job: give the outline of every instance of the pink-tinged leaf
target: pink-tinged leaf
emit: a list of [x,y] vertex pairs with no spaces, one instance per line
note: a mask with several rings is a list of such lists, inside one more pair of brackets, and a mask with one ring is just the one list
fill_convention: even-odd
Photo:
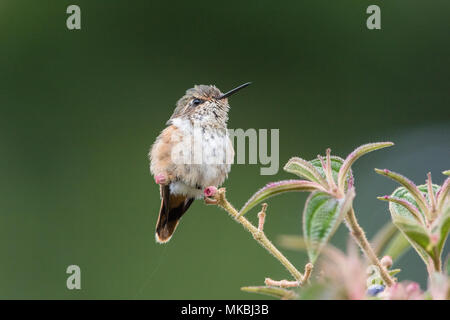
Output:
[[439,254],[434,250],[435,246],[431,243],[431,236],[427,229],[420,225],[416,223],[411,223],[410,219],[400,216],[396,216],[393,220],[394,223],[404,235],[409,242],[423,260],[426,265],[429,265],[430,259],[434,261]]
[[[390,211],[393,222],[405,236],[426,264],[430,265],[431,261],[435,261],[440,256],[440,252],[438,252],[436,243],[432,242],[432,236],[431,231],[428,226],[420,221],[426,221],[426,217],[423,211],[419,207],[415,197],[405,186],[399,186],[389,197],[389,212]],[[428,187],[427,183],[416,187],[419,192],[426,194]],[[421,218],[419,221],[411,210],[416,211],[420,214]],[[433,193],[438,189],[438,185],[432,185]],[[399,199],[404,201],[390,201],[393,199]],[[411,204],[410,207],[407,203]]]
[[273,182],[268,184],[253,195],[242,208],[240,211],[239,216],[242,216],[255,206],[261,202],[275,195],[286,192],[291,192],[295,191],[300,192],[309,192],[317,190],[327,192],[319,183],[303,180],[282,180],[284,181]]
[[375,150],[387,147],[394,145],[394,143],[390,142],[381,142],[377,143],[371,143],[363,145],[354,150],[353,152],[348,155],[339,171],[338,180],[338,186],[342,191],[344,190],[345,180],[349,171],[350,171],[351,167],[355,161],[363,155]]
[[377,197],[379,200],[393,202],[398,204],[402,206],[408,210],[414,217],[418,222],[425,226],[426,224],[423,218],[423,216],[415,206],[408,201],[403,199],[386,195],[386,196],[381,197]]
[[[326,176],[327,182],[329,187],[334,193],[337,188],[332,172],[331,159],[331,149],[329,148],[327,148],[326,153],[326,167],[324,167],[324,169]],[[341,189],[344,190],[344,189],[345,188]]]
[[303,178],[305,178],[313,182],[319,183],[321,185],[325,188],[328,187],[326,182],[317,169],[309,162],[303,159],[296,157],[292,157],[284,167],[284,171],[295,174]]
[[414,198],[418,206],[426,216],[429,214],[429,208],[426,200],[424,195],[411,180],[399,174],[386,169],[383,170],[377,169],[374,170],[379,174],[388,177],[397,182],[406,188]]
[[[341,158],[336,156],[331,156],[330,158],[331,162],[331,166],[332,174],[334,180],[337,184],[338,175],[339,171],[342,166],[344,159]],[[311,160],[309,163],[314,166],[324,180],[325,182],[326,180],[326,170],[323,168],[327,166],[326,165],[324,161],[322,156],[318,155],[317,158]],[[351,175],[351,169],[348,175],[347,179],[352,176]],[[326,190],[330,188],[327,182]]]
[[437,224],[438,228],[436,231],[438,232],[439,236],[438,242],[437,246],[440,254],[442,254],[443,249],[447,239],[450,229],[450,207],[446,207],[439,217],[438,218],[438,222]]
[[343,199],[337,199],[327,193],[319,192],[314,192],[308,197],[303,214],[303,235],[305,239],[308,251],[308,255],[311,263],[315,262],[323,248],[327,244],[331,237],[335,232],[347,213],[350,209],[355,195],[354,188],[347,190],[347,193]]
[[429,203],[432,212],[436,210],[436,199],[435,194],[433,188],[431,173],[430,171],[427,175],[427,182],[426,180],[427,186],[427,190]]
[[444,206],[445,202],[448,201],[448,197],[450,189],[450,178],[447,178],[436,194],[436,203],[437,201],[436,207],[438,212],[442,211]]

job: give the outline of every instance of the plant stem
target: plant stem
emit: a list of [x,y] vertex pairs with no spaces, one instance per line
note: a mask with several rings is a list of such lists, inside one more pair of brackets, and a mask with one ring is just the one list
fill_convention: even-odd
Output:
[[369,260],[373,264],[378,267],[380,271],[380,275],[387,286],[389,287],[393,285],[394,281],[386,269],[381,263],[367,239],[363,229],[362,229],[357,220],[355,214],[353,207],[347,212],[346,218],[347,225],[350,230],[353,237]]
[[225,188],[220,188],[217,192],[214,197],[215,200],[217,200],[217,205],[221,207],[226,211],[239,223],[248,231],[250,232],[256,241],[257,241],[270,253],[283,265],[298,282],[301,286],[303,283],[303,276],[287,258],[278,250],[266,236],[263,231],[258,229],[250,222],[245,218],[239,215],[238,211],[229,203],[225,196]]
[[[440,273],[442,272],[442,264],[441,257],[438,251],[438,250],[435,249],[435,258],[433,259],[433,263],[434,271]],[[431,274],[430,275],[431,277]]]

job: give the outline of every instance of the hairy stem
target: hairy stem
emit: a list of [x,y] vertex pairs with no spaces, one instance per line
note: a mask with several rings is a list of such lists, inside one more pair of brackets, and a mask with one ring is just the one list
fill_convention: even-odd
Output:
[[386,269],[381,263],[367,239],[363,229],[362,229],[357,220],[355,214],[353,207],[347,212],[346,218],[347,225],[350,230],[353,237],[360,247],[371,263],[379,268],[381,277],[387,286],[389,287],[393,285],[394,281]]
[[221,207],[226,211],[239,223],[248,231],[249,231],[257,242],[258,242],[281,263],[290,273],[300,285],[303,284],[304,277],[286,257],[278,250],[266,236],[262,230],[260,230],[245,218],[239,215],[238,211],[229,203],[225,196],[225,188],[220,188],[217,192],[214,197],[217,202],[216,204]]

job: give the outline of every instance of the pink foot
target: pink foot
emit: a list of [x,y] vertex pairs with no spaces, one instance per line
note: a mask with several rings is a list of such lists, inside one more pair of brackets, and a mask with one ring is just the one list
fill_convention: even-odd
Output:
[[217,191],[217,188],[213,186],[210,186],[204,189],[204,193],[205,197],[210,197],[214,196]]
[[165,175],[161,173],[155,176],[155,180],[156,184],[157,184],[161,185],[166,183],[167,181],[167,179]]

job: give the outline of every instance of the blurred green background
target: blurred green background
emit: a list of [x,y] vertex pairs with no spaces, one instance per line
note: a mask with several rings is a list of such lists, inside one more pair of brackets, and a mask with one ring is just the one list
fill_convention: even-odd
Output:
[[[275,176],[260,176],[260,165],[234,165],[226,184],[230,201],[239,207],[259,188],[268,182],[292,177],[281,169],[291,155],[311,159],[330,146],[336,155],[345,156],[361,143],[390,140],[397,146],[365,156],[354,167],[357,194],[355,206],[360,222],[370,237],[389,219],[387,204],[375,198],[394,190],[397,184],[374,173],[373,167],[391,168],[422,184],[429,170],[439,185],[444,179],[441,170],[450,169],[450,29],[448,0],[422,1],[405,0],[387,1],[226,1],[112,1],[0,0],[0,298],[123,299],[249,299],[261,297],[239,291],[240,286],[262,284],[266,275],[278,280],[289,277],[283,267],[222,211],[198,201],[189,210],[171,241],[165,246],[154,242],[154,229],[160,204],[158,188],[149,173],[147,155],[149,148],[171,114],[176,100],[195,84],[216,84],[223,92],[249,80],[254,84],[231,99],[229,128],[280,128],[280,134],[280,172]],[[271,240],[282,234],[301,234],[301,214],[306,194],[291,193],[270,200],[265,230]],[[396,264],[403,269],[398,278],[419,281],[423,289],[426,283],[425,267],[416,254],[411,250]],[[82,30],[69,32],[66,27],[66,9],[69,4],[80,5],[82,13]],[[72,264],[80,265],[82,273],[82,291],[66,289],[66,267]],[[366,9],[371,3],[381,6],[382,30],[371,31],[366,28]],[[306,254],[282,250],[300,268],[306,261]],[[348,232],[342,226],[332,241],[336,246],[344,247]],[[248,215],[253,222],[257,213],[253,211]]]

